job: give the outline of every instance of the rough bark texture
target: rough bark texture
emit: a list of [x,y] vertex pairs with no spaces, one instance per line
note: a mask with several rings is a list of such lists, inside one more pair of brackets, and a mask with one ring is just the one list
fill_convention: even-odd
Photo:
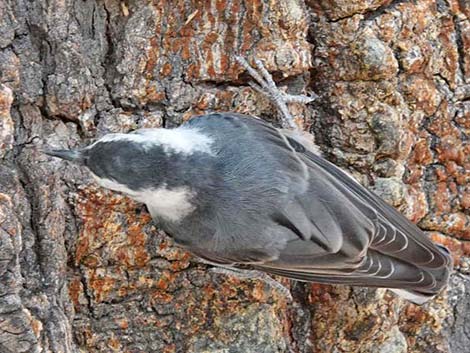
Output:
[[[470,345],[470,160],[470,3],[465,0],[245,0],[179,1],[111,0],[1,0],[0,13],[0,352],[344,352],[468,352]],[[260,281],[238,279],[215,274],[171,246],[171,241],[151,225],[150,217],[141,206],[121,196],[96,188],[87,172],[39,153],[40,146],[79,147],[106,133],[153,126],[172,127],[198,113],[228,110],[254,114],[275,122],[277,113],[270,103],[247,86],[247,78],[230,57],[235,54],[263,59],[277,80],[292,92],[312,89],[321,97],[309,107],[292,104],[292,111],[315,136],[326,156],[351,172],[454,252],[457,271],[447,292],[422,308],[405,302],[385,291],[289,282],[295,301],[288,303]]]

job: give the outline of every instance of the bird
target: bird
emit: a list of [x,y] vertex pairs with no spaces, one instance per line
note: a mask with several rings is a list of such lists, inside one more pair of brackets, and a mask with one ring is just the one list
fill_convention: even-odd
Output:
[[139,129],[129,133],[109,133],[82,149],[48,149],[44,153],[85,166],[100,186],[126,195],[146,205],[153,219],[178,245],[211,264],[240,271],[255,271],[306,282],[387,288],[408,300],[421,305],[435,296],[447,285],[452,266],[451,254],[444,246],[434,243],[413,223],[374,193],[363,186],[349,174],[329,161],[292,126],[277,127],[259,118],[232,112],[223,112],[196,116],[174,129],[156,128]]

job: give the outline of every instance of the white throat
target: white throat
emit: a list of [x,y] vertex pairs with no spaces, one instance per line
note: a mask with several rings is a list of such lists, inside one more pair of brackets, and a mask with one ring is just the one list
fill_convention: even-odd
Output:
[[194,211],[197,207],[191,201],[197,193],[191,191],[188,187],[184,187],[168,188],[165,184],[155,189],[133,190],[124,185],[112,180],[101,178],[92,173],[94,178],[100,186],[115,191],[121,192],[125,194],[136,201],[144,203],[153,217],[162,218],[169,221],[176,222],[180,221]]
[[139,201],[140,201],[146,204],[152,217],[160,217],[170,221],[176,222],[180,221],[191,213],[196,209],[195,205],[190,202],[195,197],[196,193],[191,191],[188,187],[180,187],[169,189],[165,186],[145,192],[143,191]]

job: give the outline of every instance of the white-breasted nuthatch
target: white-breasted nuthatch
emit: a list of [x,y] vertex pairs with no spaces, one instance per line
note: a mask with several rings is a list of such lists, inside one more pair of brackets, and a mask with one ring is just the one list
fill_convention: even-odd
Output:
[[178,243],[196,255],[212,263],[226,266],[249,268],[302,281],[390,288],[410,300],[421,303],[437,294],[447,283],[451,266],[451,257],[447,249],[430,241],[423,232],[392,207],[340,169],[320,156],[290,130],[278,129],[260,119],[233,113],[221,113],[195,117],[176,129],[142,129],[126,134],[108,134],[87,147],[77,150],[49,150],[47,154],[75,162],[87,167],[100,185],[111,190],[122,192],[134,199],[147,205],[149,211],[160,227]]

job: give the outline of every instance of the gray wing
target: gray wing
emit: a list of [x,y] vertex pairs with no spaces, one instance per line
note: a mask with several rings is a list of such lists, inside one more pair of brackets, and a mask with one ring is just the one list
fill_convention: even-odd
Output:
[[[278,188],[265,205],[255,198],[265,198],[266,191],[251,190],[253,198],[247,197],[246,205],[253,201],[255,210],[263,209],[264,214],[258,214],[252,221],[261,225],[260,229],[251,229],[245,213],[239,216],[246,221],[241,228],[227,227],[231,231],[245,236],[228,236],[232,243],[220,246],[217,251],[208,252],[208,247],[193,250],[202,257],[211,257],[215,262],[248,263],[263,271],[301,280],[329,283],[340,283],[378,287],[401,288],[433,294],[445,284],[449,273],[450,257],[447,252],[430,241],[423,232],[392,207],[359,184],[343,171],[307,148],[289,133],[284,133],[257,119],[232,114],[224,116],[225,120],[234,121],[245,130],[246,139],[256,140],[255,148],[262,150],[266,154],[255,157],[270,161],[265,165],[261,165],[258,169],[265,167],[270,175],[260,183],[252,182],[256,185],[270,183]],[[245,232],[257,232],[256,238]],[[245,152],[253,154],[253,150]]]
[[[359,184],[343,171],[320,156],[308,150],[296,141],[289,140],[291,145],[301,157],[308,167],[310,178],[310,190],[296,198],[295,206],[286,208],[286,216],[293,220],[301,209],[310,216],[310,221],[318,227],[326,231],[339,226],[343,243],[340,250],[321,257],[311,256],[304,250],[305,242],[300,240],[290,242],[275,261],[267,262],[258,267],[268,272],[296,279],[326,283],[339,283],[369,286],[407,289],[423,294],[435,294],[446,284],[451,266],[451,259],[446,249],[438,246],[430,241],[421,230],[376,195]],[[368,233],[367,243],[363,235],[364,230]],[[336,225],[321,225],[325,221]],[[325,211],[329,216],[324,216]]]

